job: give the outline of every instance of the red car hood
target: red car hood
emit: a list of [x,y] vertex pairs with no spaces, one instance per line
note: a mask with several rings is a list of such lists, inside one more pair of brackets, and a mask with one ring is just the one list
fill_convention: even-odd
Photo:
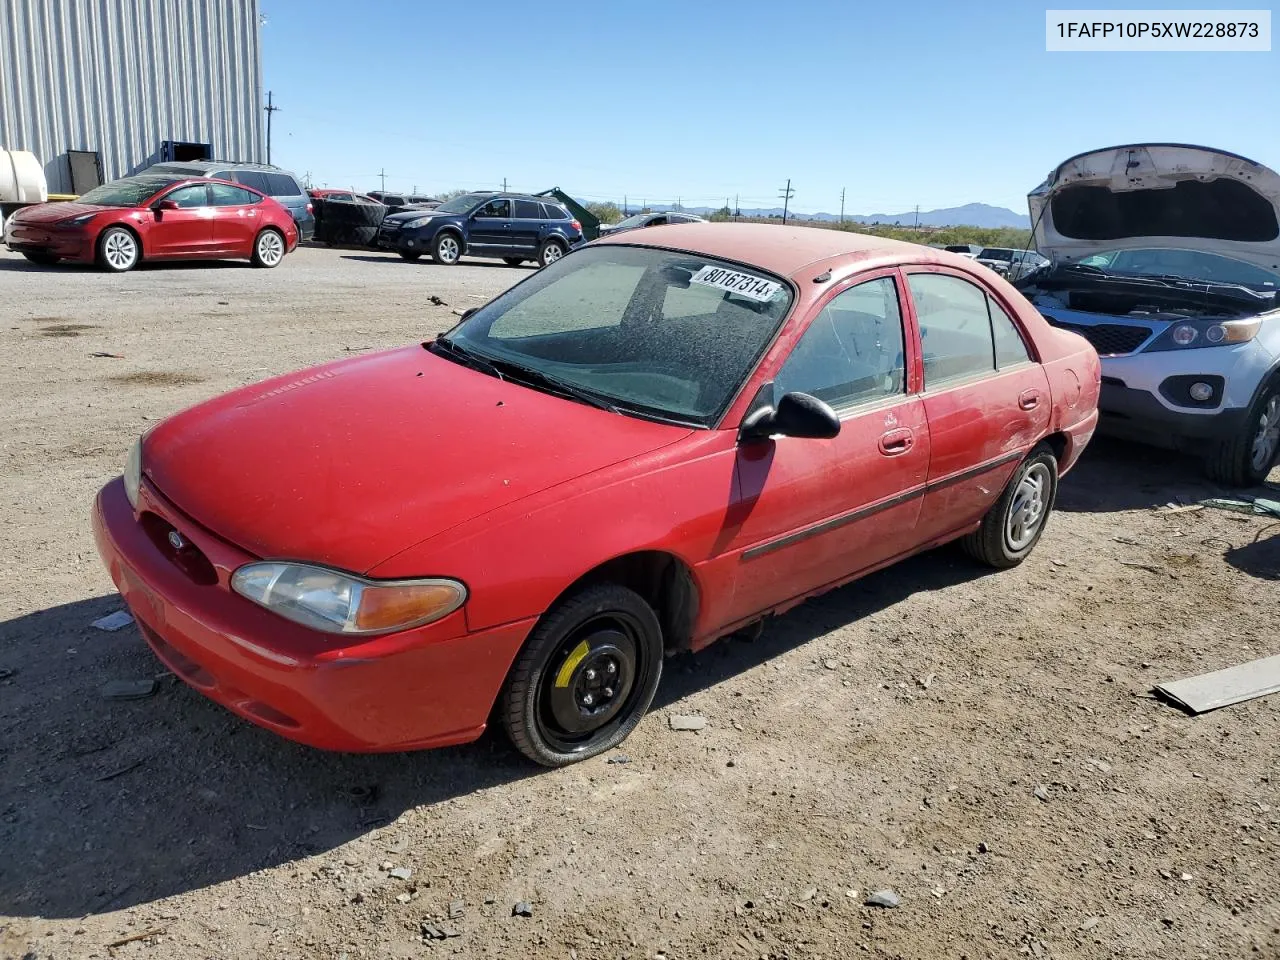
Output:
[[22,208],[14,217],[21,221],[31,223],[48,223],[88,213],[104,213],[109,211],[116,212],[133,208],[110,207],[72,202],[53,202]]
[[673,442],[691,433],[689,429],[639,420],[545,394],[465,368],[416,346],[329,364],[237,390],[175,415],[157,426],[145,439],[144,472],[164,495],[201,525],[255,556],[307,560],[361,573],[415,543],[515,500]]

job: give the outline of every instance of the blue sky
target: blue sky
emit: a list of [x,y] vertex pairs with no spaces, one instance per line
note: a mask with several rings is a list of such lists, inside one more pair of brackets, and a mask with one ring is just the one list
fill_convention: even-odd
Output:
[[[717,205],[738,194],[742,206],[771,206],[789,176],[798,212],[838,211],[842,187],[849,213],[893,213],[982,201],[1026,212],[1025,195],[1058,161],[1092,147],[1160,140],[1210,144],[1280,167],[1280,132],[1273,109],[1280,78],[1279,53],[1047,53],[1044,3],[820,2],[565,0],[553,6],[490,0],[478,5],[402,0],[261,0],[264,85],[275,95],[273,161],[328,185],[377,188],[384,168],[389,189],[440,191],[456,187],[540,190],[556,185],[585,198]],[[1123,3],[1124,8],[1210,8],[1213,3]]]

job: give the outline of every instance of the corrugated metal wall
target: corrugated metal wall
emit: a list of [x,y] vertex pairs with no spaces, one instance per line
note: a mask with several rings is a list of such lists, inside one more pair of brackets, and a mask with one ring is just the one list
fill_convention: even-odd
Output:
[[72,191],[66,150],[99,150],[106,181],[127,175],[158,161],[162,140],[211,143],[214,158],[262,162],[264,151],[262,92],[257,0],[0,0],[0,148],[32,150],[44,166],[51,193]]

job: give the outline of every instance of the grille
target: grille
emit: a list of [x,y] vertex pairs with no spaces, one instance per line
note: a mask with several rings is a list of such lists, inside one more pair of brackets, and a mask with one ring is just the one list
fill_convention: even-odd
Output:
[[1053,326],[1079,334],[1089,341],[1100,355],[1111,355],[1132,353],[1152,336],[1152,331],[1145,327],[1112,324],[1080,325],[1063,322],[1047,315],[1046,318]]

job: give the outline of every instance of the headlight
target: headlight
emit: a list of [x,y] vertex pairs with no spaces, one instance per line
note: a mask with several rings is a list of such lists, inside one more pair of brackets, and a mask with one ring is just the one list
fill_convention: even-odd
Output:
[[58,226],[62,227],[79,226],[88,222],[96,216],[96,211],[90,213],[81,215],[63,220],[58,222]]
[[1154,352],[1242,343],[1252,340],[1259,331],[1262,321],[1260,316],[1246,319],[1226,321],[1186,321],[1173,324],[1153,340],[1144,352]]
[[138,437],[130,447],[127,455],[123,475],[124,484],[127,497],[132,506],[136,511],[138,504],[138,496],[142,472],[142,438]]
[[308,564],[274,561],[249,563],[236,571],[231,579],[231,588],[238,594],[289,620],[326,633],[360,635],[402,630],[436,621],[461,607],[467,597],[466,586],[454,580],[438,578],[391,581],[377,581]]
[[403,224],[402,229],[411,229],[420,227],[425,225],[433,218],[427,217],[421,217],[407,221]]

